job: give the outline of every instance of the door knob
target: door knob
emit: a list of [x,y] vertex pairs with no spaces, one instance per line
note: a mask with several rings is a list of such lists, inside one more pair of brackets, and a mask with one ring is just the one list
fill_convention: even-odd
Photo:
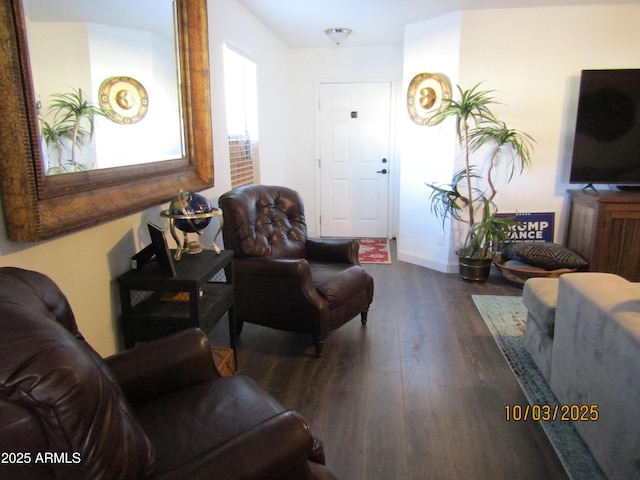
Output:
[[387,174],[387,169],[383,169],[376,172],[377,173]]

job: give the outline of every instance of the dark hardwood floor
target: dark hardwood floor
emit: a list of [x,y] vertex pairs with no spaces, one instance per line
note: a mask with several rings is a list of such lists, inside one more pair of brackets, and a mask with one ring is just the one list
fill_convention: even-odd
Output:
[[[315,435],[324,441],[328,467],[342,480],[509,479],[563,479],[568,477],[540,425],[535,422],[506,422],[505,405],[526,404],[526,399],[471,299],[471,294],[521,295],[521,289],[507,284],[497,273],[485,284],[468,284],[455,274],[449,275],[398,261],[394,256],[393,265],[363,265],[375,279],[375,293],[367,327],[362,327],[358,317],[333,333],[325,341],[323,358],[315,359],[312,339],[303,336],[246,324],[238,341],[239,373],[252,377],[284,405],[301,413],[309,423]],[[227,332],[223,322],[211,333],[214,341],[227,345]]]

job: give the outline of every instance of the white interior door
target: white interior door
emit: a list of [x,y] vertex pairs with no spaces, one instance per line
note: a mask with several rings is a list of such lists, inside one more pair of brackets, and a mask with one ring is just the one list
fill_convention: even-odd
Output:
[[391,91],[391,82],[373,82],[369,83],[349,83],[321,84],[319,89],[320,103],[320,191],[321,236],[354,237],[360,238],[373,237],[386,237],[388,232],[389,178]]

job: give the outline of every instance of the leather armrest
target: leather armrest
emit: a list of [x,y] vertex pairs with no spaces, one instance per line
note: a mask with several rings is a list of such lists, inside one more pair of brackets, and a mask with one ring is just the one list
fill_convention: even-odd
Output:
[[307,239],[306,246],[307,258],[311,260],[347,263],[355,265],[359,264],[358,256],[359,246],[358,240],[352,239]]
[[285,411],[274,416],[246,432],[191,460],[180,468],[160,478],[164,480],[188,478],[194,480],[215,478],[219,480],[252,479],[260,480],[268,478],[276,478],[297,465],[308,472],[307,459],[313,450],[313,438],[306,423],[298,413],[293,411]]
[[251,288],[265,293],[273,291],[274,280],[279,276],[278,290],[289,292],[285,300],[289,303],[294,302],[296,298],[304,298],[318,308],[322,308],[326,301],[319,294],[313,284],[310,265],[306,259],[279,259],[257,258],[234,258],[233,266],[235,278],[234,283],[236,289],[240,287],[240,283],[250,282]]
[[211,380],[219,377],[214,365],[209,343],[205,334],[198,328],[190,328],[105,358],[105,362],[115,377],[129,401],[134,405],[157,397],[157,396]]
[[302,278],[308,275],[310,282],[311,278],[310,268],[307,261],[303,259],[279,259],[257,258],[236,258],[233,263],[234,272],[241,274],[290,277]]

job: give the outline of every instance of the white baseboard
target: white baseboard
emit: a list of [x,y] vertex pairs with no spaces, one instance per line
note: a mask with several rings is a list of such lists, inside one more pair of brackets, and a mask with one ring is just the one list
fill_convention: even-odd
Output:
[[458,273],[458,263],[452,264],[446,262],[442,262],[429,259],[422,257],[416,255],[408,254],[398,251],[397,256],[398,260],[428,268],[445,273]]

